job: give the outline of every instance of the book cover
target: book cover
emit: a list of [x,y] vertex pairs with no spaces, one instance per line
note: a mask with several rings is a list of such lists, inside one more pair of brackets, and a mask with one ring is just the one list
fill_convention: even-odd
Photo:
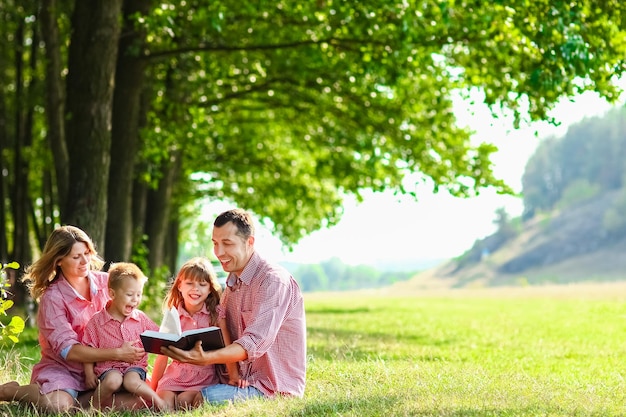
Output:
[[204,351],[218,349],[225,346],[221,330],[219,327],[212,326],[207,328],[195,329],[183,332],[181,335],[147,330],[142,333],[140,337],[146,352],[161,354],[160,347],[172,345],[183,350],[189,350],[193,348],[198,340],[202,340],[202,347]]
[[212,350],[221,348],[225,346],[222,333],[220,328],[215,326],[211,327],[190,330],[182,332],[180,320],[177,309],[173,307],[165,312],[159,331],[146,330],[140,336],[143,345],[146,352],[160,354],[160,348],[164,346],[168,346],[172,345],[184,350],[189,350],[193,348],[198,340],[202,341],[203,351]]

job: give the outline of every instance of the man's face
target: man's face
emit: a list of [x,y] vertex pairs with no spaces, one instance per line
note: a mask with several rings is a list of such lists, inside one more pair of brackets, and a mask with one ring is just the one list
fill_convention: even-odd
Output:
[[224,271],[229,272],[234,272],[238,277],[242,272],[253,252],[254,237],[252,236],[245,240],[241,236],[237,235],[238,228],[233,222],[229,222],[220,227],[214,227],[213,230],[212,240],[214,245],[214,252],[221,264]]

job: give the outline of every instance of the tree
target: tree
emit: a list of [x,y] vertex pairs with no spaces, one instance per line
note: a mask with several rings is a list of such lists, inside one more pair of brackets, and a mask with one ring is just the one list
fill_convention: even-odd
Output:
[[529,212],[540,211],[548,211],[557,207],[566,207],[580,201],[591,198],[600,193],[622,188],[624,183],[626,152],[626,108],[616,108],[603,116],[584,120],[571,126],[562,138],[550,138],[541,143],[534,154],[527,163],[523,178],[523,191],[525,211]]
[[120,19],[122,0],[96,0],[87,2],[75,1],[72,19],[72,33],[69,51],[67,84],[67,148],[69,152],[69,190],[65,206],[61,213],[61,222],[75,225],[89,231],[90,235],[99,246],[103,248],[107,214],[107,194],[109,175],[111,144],[111,118],[114,81],[120,30]]
[[[26,200],[35,208],[38,201],[52,201],[61,222],[73,222],[89,231],[101,248],[118,260],[129,257],[129,242],[147,242],[151,267],[158,267],[175,258],[172,231],[179,230],[186,207],[200,197],[230,200],[251,210],[272,227],[286,244],[292,244],[311,231],[340,220],[342,197],[366,189],[412,192],[406,176],[417,172],[437,190],[446,189],[458,196],[472,195],[489,186],[506,193],[510,189],[492,174],[490,155],[496,148],[489,144],[472,145],[469,131],[458,127],[452,109],[452,99],[472,89],[482,90],[488,106],[512,110],[516,121],[548,119],[548,111],[560,99],[591,89],[614,101],[619,91],[612,81],[624,72],[626,5],[616,1],[529,1],[522,3],[465,1],[361,2],[273,2],[185,0],[153,3],[111,1],[81,2],[29,1],[51,15],[38,15],[14,1],[4,2],[0,7],[5,21],[22,22],[30,31],[17,46],[32,45],[32,53],[13,47],[10,29],[0,28],[5,53],[17,58],[0,63],[4,80],[0,121],[16,111],[19,87],[32,84],[12,76],[18,66],[6,64],[33,56],[32,79],[45,78],[35,55],[38,17],[46,49],[47,65],[51,79],[65,82],[65,134],[54,123],[52,100],[59,100],[53,85],[46,85],[48,99],[36,101],[49,114],[48,119],[27,125],[36,138],[53,131],[68,151],[68,186],[58,183],[66,177],[57,169],[54,187],[34,189],[29,180]],[[15,153],[26,146],[10,131],[5,153]],[[40,150],[39,161],[25,160],[28,179],[40,176],[32,168],[49,156]],[[34,215],[33,229],[46,221]],[[9,217],[16,228],[30,227]],[[67,59],[58,57],[68,43]]]

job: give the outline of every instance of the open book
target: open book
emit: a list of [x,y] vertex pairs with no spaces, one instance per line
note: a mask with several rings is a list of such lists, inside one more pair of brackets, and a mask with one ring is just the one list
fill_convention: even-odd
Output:
[[173,306],[171,310],[166,311],[161,325],[159,331],[146,330],[140,336],[142,342],[146,352],[160,354],[160,348],[164,346],[168,346],[172,345],[184,350],[189,350],[193,348],[198,340],[202,340],[202,346],[203,350],[212,350],[221,348],[225,346],[221,330],[220,328],[215,326],[204,328],[190,330],[183,332],[181,327],[180,318],[176,309]]

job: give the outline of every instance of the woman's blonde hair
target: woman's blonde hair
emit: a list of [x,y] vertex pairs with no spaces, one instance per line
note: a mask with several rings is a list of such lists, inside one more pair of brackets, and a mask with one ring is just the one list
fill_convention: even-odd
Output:
[[189,279],[196,281],[204,281],[210,283],[210,291],[205,302],[208,311],[211,317],[211,323],[216,324],[218,319],[217,310],[217,306],[220,300],[222,289],[218,281],[216,273],[211,263],[207,258],[199,257],[195,257],[190,259],[182,265],[171,285],[164,302],[167,309],[173,307],[177,308],[181,305],[184,305],[184,300],[182,294],[177,286],[184,280]]
[[75,243],[80,242],[85,243],[90,252],[91,256],[90,268],[93,270],[100,270],[104,264],[102,258],[98,255],[93,242],[87,234],[79,228],[71,225],[67,225],[56,228],[50,235],[45,245],[40,258],[27,268],[23,280],[29,287],[32,297],[38,301],[45,291],[57,278],[61,271],[58,265],[59,261],[70,253]]

